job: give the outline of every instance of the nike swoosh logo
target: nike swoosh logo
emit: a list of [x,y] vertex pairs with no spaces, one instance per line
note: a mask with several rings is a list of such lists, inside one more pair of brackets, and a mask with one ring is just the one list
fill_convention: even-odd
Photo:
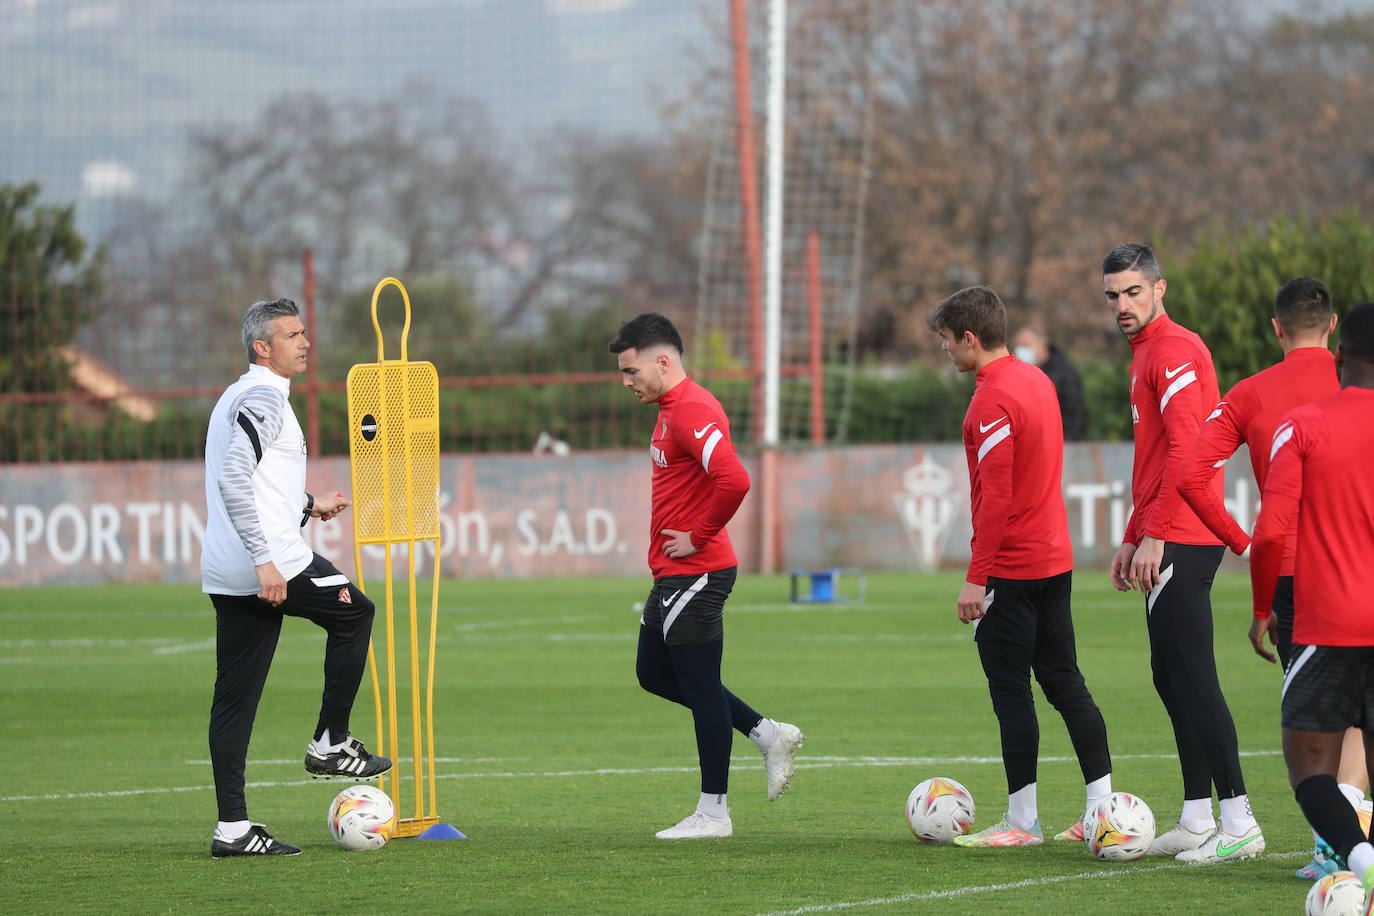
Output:
[[1174,369],[1165,368],[1164,373],[1167,379],[1171,379],[1181,372],[1191,364],[1191,360]]
[[693,430],[696,439],[701,439],[712,426],[716,425],[716,421],[712,421],[700,430]]
[[665,599],[661,599],[661,603],[663,607],[667,607],[671,605],[679,594],[681,593],[681,588]]
[[1260,838],[1260,834],[1245,838],[1233,845],[1229,847],[1219,840],[1217,848],[1217,855],[1220,857],[1226,857],[1252,842]]
[[1007,418],[1005,414],[1004,416],[997,419],[988,424],[984,424],[980,423],[979,426],[980,433],[985,433],[1000,423]]
[[246,408],[251,415],[259,422],[265,422],[265,416],[257,413],[250,408]]

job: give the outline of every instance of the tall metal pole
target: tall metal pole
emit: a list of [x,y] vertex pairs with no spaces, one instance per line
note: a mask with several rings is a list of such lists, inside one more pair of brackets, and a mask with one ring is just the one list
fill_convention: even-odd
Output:
[[[748,303],[751,380],[757,383],[763,368],[763,322],[762,318],[760,228],[756,171],[747,15],[744,0],[731,0],[731,15],[730,19],[735,90],[736,132],[741,191],[742,227],[746,265],[746,292]],[[756,438],[763,441],[762,388],[755,383],[751,420],[756,431]]]
[[[307,368],[307,449],[311,456],[318,456],[320,452],[320,393],[318,377],[318,361],[313,354],[308,357]],[[315,302],[315,284],[313,254],[312,249],[306,248],[303,254],[303,280],[306,320],[307,339],[314,345],[317,328]]]
[[779,394],[783,233],[786,55],[786,0],[770,0],[766,148],[766,192],[763,385],[764,399],[762,470],[763,511],[760,550],[760,572],[767,574],[775,572],[780,553],[779,458]]

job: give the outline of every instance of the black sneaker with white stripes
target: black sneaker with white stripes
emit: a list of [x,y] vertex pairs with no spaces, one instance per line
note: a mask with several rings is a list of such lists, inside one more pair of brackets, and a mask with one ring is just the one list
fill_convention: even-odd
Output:
[[391,759],[369,753],[360,741],[350,736],[339,750],[325,754],[318,752],[313,742],[308,747],[304,762],[305,770],[311,777],[326,779],[338,776],[359,779],[373,777],[391,770],[392,764]]
[[266,831],[263,824],[252,824],[248,832],[236,840],[232,841],[222,840],[217,830],[212,840],[211,849],[212,858],[222,858],[238,856],[263,855],[277,855],[288,856],[301,854],[301,848],[274,839]]

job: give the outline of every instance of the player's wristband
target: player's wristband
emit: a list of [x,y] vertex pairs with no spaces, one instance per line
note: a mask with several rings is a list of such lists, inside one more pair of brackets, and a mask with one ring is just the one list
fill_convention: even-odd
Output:
[[303,510],[303,515],[301,523],[301,527],[304,527],[305,525],[311,517],[314,506],[314,496],[307,492],[306,494],[307,500],[306,504]]

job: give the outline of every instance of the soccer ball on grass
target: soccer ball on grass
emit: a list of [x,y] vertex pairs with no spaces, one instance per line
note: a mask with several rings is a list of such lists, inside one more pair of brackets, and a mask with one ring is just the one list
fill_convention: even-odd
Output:
[[387,843],[396,829],[397,813],[392,800],[377,787],[369,785],[357,785],[340,792],[331,803],[328,814],[328,824],[331,835],[346,850],[364,850],[379,849]]
[[1116,792],[1103,799],[1095,809],[1095,814],[1084,822],[1084,838],[1089,851],[1098,858],[1107,861],[1134,861],[1146,855],[1156,836],[1156,823],[1152,811],[1142,799],[1124,792]]
[[975,805],[972,795],[962,784],[950,778],[936,777],[919,783],[909,795],[906,805],[906,818],[911,831],[917,838],[927,842],[950,843],[957,836],[967,834],[975,820]]
[[1338,871],[1323,876],[1313,884],[1307,895],[1304,912],[1309,916],[1363,916],[1365,897],[1362,881],[1351,871]]

